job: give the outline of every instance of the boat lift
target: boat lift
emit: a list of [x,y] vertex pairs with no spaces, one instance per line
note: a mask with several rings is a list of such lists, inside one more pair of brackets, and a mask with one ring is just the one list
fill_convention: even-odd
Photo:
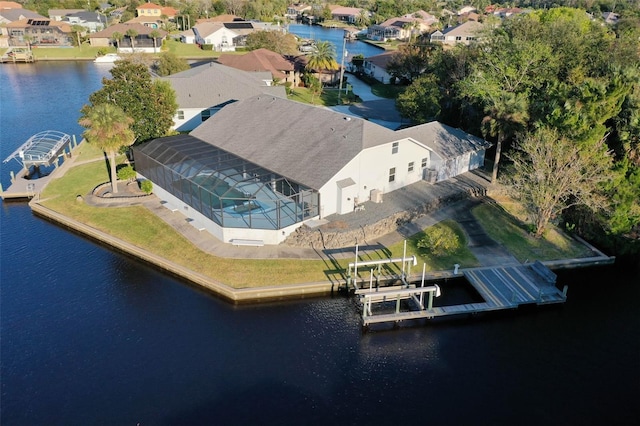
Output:
[[414,255],[407,257],[406,254],[406,239],[404,243],[403,258],[394,258],[369,261],[358,261],[358,256],[359,248],[356,244],[356,249],[355,262],[349,263],[348,265],[347,278],[347,288],[353,286],[354,289],[358,289],[357,281],[358,279],[358,267],[377,266],[376,283],[378,285],[381,274],[381,265],[393,264],[401,262],[402,270],[400,279],[406,284],[405,278],[409,275],[410,267],[417,265],[417,257]]

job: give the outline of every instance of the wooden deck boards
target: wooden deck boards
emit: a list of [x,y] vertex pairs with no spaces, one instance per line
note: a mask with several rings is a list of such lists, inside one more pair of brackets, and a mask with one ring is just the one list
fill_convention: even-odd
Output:
[[[565,299],[563,293],[542,276],[534,271],[530,264],[522,265],[499,267],[471,268],[463,271],[464,276],[486,302],[474,303],[437,307],[431,309],[404,311],[396,313],[387,313],[362,316],[364,325],[376,323],[399,321],[423,318],[432,318],[453,315],[457,315],[516,308],[524,304],[538,304],[563,303]],[[360,290],[357,294],[361,297],[367,290]],[[391,295],[388,300],[395,300]]]

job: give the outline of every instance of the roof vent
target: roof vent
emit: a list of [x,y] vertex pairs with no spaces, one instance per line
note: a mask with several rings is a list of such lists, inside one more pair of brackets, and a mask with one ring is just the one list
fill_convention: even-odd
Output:
[[351,121],[351,117],[343,117],[343,119],[347,121]]

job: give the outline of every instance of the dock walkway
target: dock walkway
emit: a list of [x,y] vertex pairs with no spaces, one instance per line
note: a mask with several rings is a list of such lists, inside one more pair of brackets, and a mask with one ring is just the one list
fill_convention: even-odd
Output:
[[367,325],[375,323],[392,322],[423,318],[431,318],[455,315],[476,313],[517,308],[521,305],[530,304],[540,305],[558,303],[564,303],[566,299],[566,290],[560,291],[555,285],[555,274],[540,262],[521,265],[497,266],[464,269],[460,271],[482,298],[485,302],[426,308],[415,303],[412,310],[400,312],[397,306],[395,313],[384,313],[371,315],[371,303],[376,303],[400,300],[401,296],[405,299],[416,300],[406,296],[414,291],[417,295],[421,288],[411,289],[407,288],[384,291],[366,292],[359,291],[359,295],[363,304],[363,324]]

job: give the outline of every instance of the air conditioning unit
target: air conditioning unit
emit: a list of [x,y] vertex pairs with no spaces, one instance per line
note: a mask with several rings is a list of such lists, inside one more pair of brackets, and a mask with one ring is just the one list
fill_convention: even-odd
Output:
[[370,191],[370,200],[375,203],[381,203],[383,202],[383,198],[382,195],[383,195],[382,191],[377,189],[374,189]]

